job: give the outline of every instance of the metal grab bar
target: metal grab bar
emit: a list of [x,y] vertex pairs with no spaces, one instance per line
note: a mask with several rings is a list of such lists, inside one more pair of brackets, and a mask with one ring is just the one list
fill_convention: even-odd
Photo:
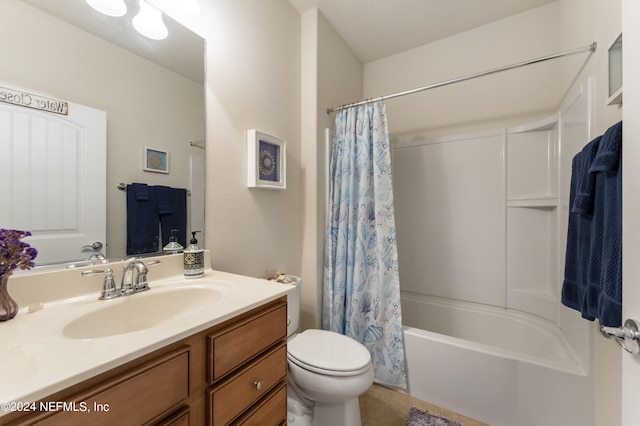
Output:
[[600,328],[601,334],[605,337],[614,339],[624,350],[633,355],[636,355],[640,353],[640,334],[638,322],[632,319],[627,319],[624,324],[624,326],[618,327],[613,327],[601,326]]

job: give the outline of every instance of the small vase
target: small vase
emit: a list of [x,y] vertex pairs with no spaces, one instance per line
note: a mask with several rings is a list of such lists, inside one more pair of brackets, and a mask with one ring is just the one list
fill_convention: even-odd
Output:
[[16,302],[12,299],[8,292],[8,280],[11,274],[0,275],[0,321],[4,321],[9,320],[15,317],[18,311],[18,306]]

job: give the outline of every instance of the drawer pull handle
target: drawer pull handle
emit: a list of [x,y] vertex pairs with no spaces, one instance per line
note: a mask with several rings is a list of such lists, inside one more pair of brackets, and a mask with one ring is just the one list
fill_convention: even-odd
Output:
[[254,385],[256,386],[256,390],[259,391],[261,391],[263,387],[264,384],[263,381],[261,381],[257,380],[259,381],[254,381]]

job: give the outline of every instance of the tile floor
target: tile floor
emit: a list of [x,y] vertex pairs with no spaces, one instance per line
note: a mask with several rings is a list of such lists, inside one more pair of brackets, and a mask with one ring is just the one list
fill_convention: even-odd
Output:
[[489,426],[483,423],[417,399],[398,391],[374,384],[366,393],[359,398],[362,422],[362,426],[404,426],[409,409],[413,406],[415,407],[457,422],[464,426]]

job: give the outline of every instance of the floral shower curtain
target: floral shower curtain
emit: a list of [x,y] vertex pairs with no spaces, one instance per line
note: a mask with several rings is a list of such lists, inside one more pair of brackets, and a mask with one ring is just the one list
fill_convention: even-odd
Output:
[[392,187],[390,147],[386,121],[385,104],[377,104],[350,108],[337,113],[330,166],[330,207],[325,239],[323,299],[323,328],[346,335],[362,343],[370,351],[376,382],[406,389],[406,384],[396,240]]

